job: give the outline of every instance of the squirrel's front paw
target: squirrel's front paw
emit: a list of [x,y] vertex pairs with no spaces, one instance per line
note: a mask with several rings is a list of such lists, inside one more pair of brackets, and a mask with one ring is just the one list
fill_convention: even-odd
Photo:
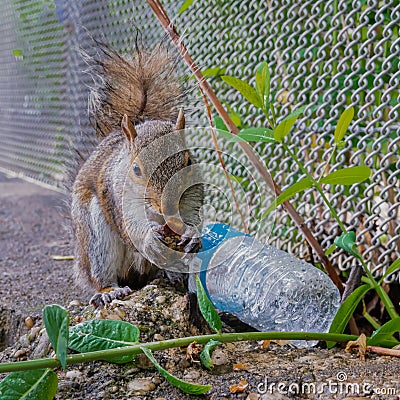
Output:
[[169,220],[167,224],[153,231],[155,235],[155,237],[165,244],[168,247],[173,250],[186,253],[197,253],[201,248],[201,239],[198,231],[195,227],[191,226],[187,226],[185,229],[182,223],[179,223],[173,220]]
[[102,293],[96,293],[91,299],[89,304],[93,306],[97,309],[100,308],[105,308],[115,299],[121,300],[133,292],[127,285],[126,287],[122,287],[110,288]]

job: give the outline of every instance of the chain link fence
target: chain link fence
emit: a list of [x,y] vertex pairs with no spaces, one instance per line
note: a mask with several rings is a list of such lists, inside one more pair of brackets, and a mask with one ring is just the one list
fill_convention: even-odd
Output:
[[[358,230],[361,239],[360,248],[376,275],[381,275],[392,261],[400,256],[400,128],[399,113],[400,3],[396,0],[306,0],[300,3],[293,0],[214,1],[196,0],[185,12],[178,16],[179,2],[166,1],[166,7],[180,29],[185,31],[185,40],[192,55],[202,68],[221,68],[224,74],[246,79],[251,78],[260,62],[267,61],[271,71],[273,96],[283,103],[281,119],[295,106],[308,105],[291,140],[291,147],[313,172],[319,174],[329,155],[336,121],[346,106],[354,106],[356,113],[345,143],[334,159],[333,168],[366,164],[374,171],[371,179],[363,184],[352,187],[336,185],[330,195],[332,203],[349,228]],[[71,160],[73,148],[90,147],[87,102],[91,79],[85,71],[87,67],[76,49],[94,52],[93,39],[107,43],[120,52],[129,52],[134,46],[136,27],[140,28],[143,41],[150,45],[159,42],[164,34],[145,1],[117,0],[11,0],[2,5],[0,53],[0,170],[14,172],[60,189],[65,178],[65,167]],[[340,231],[315,191],[308,190],[294,199],[297,209],[325,248],[329,247]],[[281,149],[273,145],[255,144],[256,149],[283,190],[303,177],[301,171]],[[283,210],[279,210],[269,243],[309,259],[313,256],[300,233]],[[263,126],[263,116],[247,104],[240,94],[225,85],[216,75],[210,81],[220,97],[241,119],[242,126]],[[248,193],[256,193],[249,202],[253,217],[250,228],[257,229],[257,218],[267,206],[265,196],[257,192],[253,184],[245,175],[242,182]],[[207,126],[200,98],[193,90],[191,123]],[[350,268],[354,260],[338,250],[334,255],[334,263],[343,270]],[[243,172],[236,161],[227,159],[228,170],[234,176]],[[196,155],[208,162],[218,163],[211,152],[205,151]],[[231,223],[241,228],[240,216],[232,212]],[[218,218],[224,219],[229,210],[220,204]],[[209,146],[212,140],[204,137],[203,147]],[[190,141],[195,144],[198,138],[191,136]],[[246,159],[238,157],[245,166]]]

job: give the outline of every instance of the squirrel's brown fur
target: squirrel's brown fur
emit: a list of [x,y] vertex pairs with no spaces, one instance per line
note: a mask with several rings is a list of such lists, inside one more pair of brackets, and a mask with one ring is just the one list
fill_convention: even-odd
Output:
[[[85,281],[98,292],[91,300],[96,307],[102,307],[113,299],[125,296],[131,289],[141,287],[162,272],[172,281],[187,284],[187,273],[163,271],[149,261],[160,254],[165,260],[166,248],[160,248],[161,242],[166,243],[171,231],[166,228],[169,221],[175,221],[178,214],[182,221],[181,243],[185,253],[197,251],[200,245],[200,238],[192,236],[201,223],[199,212],[203,199],[203,189],[190,166],[193,162],[184,140],[184,114],[177,109],[182,99],[180,81],[175,74],[175,59],[161,46],[150,52],[138,47],[134,56],[124,58],[107,47],[101,46],[99,59],[92,58],[88,61],[94,64],[94,71],[99,79],[92,91],[89,106],[90,119],[101,142],[81,167],[75,179],[72,192],[71,214],[76,241],[75,258],[75,268],[78,281]],[[126,284],[130,288],[121,288]]]
[[132,56],[123,57],[105,46],[99,47],[101,54],[99,59],[93,59],[96,66],[96,72],[101,80],[100,86],[92,90],[89,103],[89,118],[97,134],[101,138],[120,127],[122,118],[125,113],[134,124],[148,120],[155,120],[176,121],[183,94],[182,88],[175,73],[176,57],[160,44],[154,50],[149,51],[137,46],[136,51]]

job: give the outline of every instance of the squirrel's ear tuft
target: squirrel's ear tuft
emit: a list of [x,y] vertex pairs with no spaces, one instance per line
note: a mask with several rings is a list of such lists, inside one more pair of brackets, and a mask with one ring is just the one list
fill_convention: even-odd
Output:
[[128,116],[125,113],[122,119],[121,126],[121,128],[122,130],[129,142],[133,142],[137,135],[136,129],[135,128]]
[[179,112],[176,125],[176,129],[177,131],[185,129],[185,118],[183,108],[181,108]]

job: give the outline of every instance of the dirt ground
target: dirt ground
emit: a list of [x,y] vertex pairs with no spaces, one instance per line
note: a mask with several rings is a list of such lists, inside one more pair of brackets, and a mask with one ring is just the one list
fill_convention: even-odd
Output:
[[[72,323],[94,317],[118,318],[134,323],[141,328],[141,341],[152,341],[192,335],[199,332],[188,322],[186,297],[162,283],[150,285],[135,293],[125,301],[116,303],[107,315],[94,314],[92,308],[86,305],[90,295],[79,290],[72,281],[72,261],[54,261],[50,255],[72,255],[65,198],[60,194],[29,183],[0,174],[0,362],[51,356],[48,340],[42,326],[40,316],[43,305],[57,303],[69,309]],[[190,381],[214,386],[205,396],[188,396],[166,382],[142,356],[130,363],[119,365],[100,362],[69,366],[67,372],[57,371],[59,378],[59,389],[56,399],[236,399],[353,399],[357,398],[382,399],[400,399],[400,359],[368,354],[366,361],[362,361],[354,354],[349,354],[338,348],[329,351],[320,347],[308,350],[295,348],[289,344],[272,344],[263,350],[257,341],[221,345],[213,354],[215,369],[211,372],[204,370],[199,363],[187,360],[185,349],[176,349],[155,353],[156,358],[167,369],[178,377]],[[245,381],[243,392],[231,393],[240,381]],[[33,318],[34,326],[29,331],[24,322],[27,317]]]

